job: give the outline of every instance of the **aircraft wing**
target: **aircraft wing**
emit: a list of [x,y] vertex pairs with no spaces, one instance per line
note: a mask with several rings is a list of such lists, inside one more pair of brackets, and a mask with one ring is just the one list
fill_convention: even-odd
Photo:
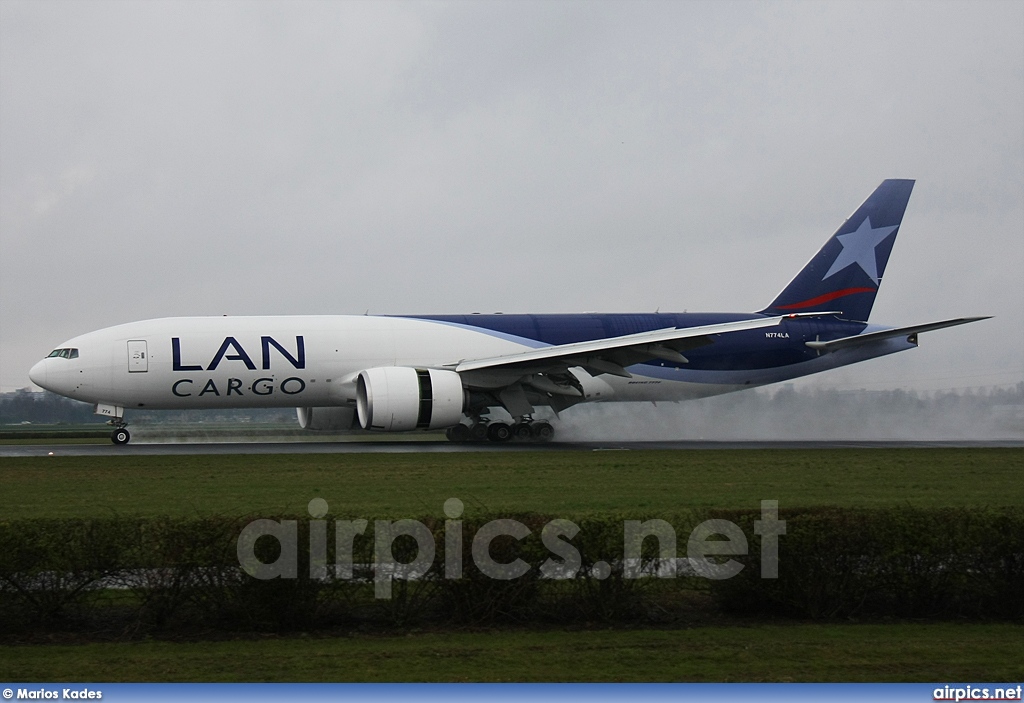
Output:
[[615,337],[548,347],[490,358],[462,360],[453,369],[461,374],[480,371],[512,371],[522,373],[543,373],[554,367],[568,368],[574,366],[583,367],[595,375],[605,373],[625,377],[631,377],[625,366],[656,358],[682,363],[687,362],[680,352],[712,343],[712,336],[733,332],[775,326],[783,320],[797,315],[788,315],[686,328],[671,328]]
[[981,316],[979,317],[957,318],[948,320],[881,331],[866,334],[856,335],[828,341],[810,341],[805,343],[807,347],[824,352],[830,352],[886,339],[902,337],[915,338],[908,340],[916,343],[916,335],[921,332],[936,330],[969,323],[990,318],[990,316]]

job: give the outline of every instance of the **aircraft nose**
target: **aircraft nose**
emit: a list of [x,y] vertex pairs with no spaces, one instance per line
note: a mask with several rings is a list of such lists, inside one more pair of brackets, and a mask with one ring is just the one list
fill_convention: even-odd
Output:
[[47,375],[46,370],[47,364],[45,358],[36,363],[29,371],[29,377],[34,384],[40,387],[46,388]]

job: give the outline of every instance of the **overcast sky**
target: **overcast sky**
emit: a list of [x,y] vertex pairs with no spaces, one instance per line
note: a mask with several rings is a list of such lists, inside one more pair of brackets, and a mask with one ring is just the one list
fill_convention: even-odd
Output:
[[668,2],[69,2],[0,0],[0,389],[28,387],[28,367],[65,339],[97,328],[150,317],[219,314],[652,311],[748,311],[763,308],[883,178],[918,179],[871,321],[907,325],[964,315],[996,315],[995,320],[923,335],[921,349],[818,376],[813,383],[842,388],[948,388],[1024,381],[1024,2]]

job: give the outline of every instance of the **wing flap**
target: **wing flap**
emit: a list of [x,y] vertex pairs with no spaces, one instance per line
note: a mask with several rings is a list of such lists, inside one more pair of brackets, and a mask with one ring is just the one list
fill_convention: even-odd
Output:
[[[573,365],[593,365],[596,360],[603,366],[616,363],[607,356],[623,351],[644,358],[675,358],[676,351],[670,348],[676,346],[695,347],[710,343],[712,336],[727,333],[776,326],[783,320],[797,315],[786,315],[687,328],[671,328],[615,337],[548,347],[495,357],[461,361],[453,369],[459,373],[499,367],[542,364],[568,360]],[[629,374],[623,370],[619,373],[620,365],[613,371],[603,371],[614,375]]]

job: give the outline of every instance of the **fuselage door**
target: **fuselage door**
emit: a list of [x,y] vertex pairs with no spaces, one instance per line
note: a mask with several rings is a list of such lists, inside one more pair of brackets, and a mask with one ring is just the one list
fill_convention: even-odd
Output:
[[131,373],[148,372],[148,359],[147,342],[144,340],[131,340],[127,342],[128,348],[128,371]]

